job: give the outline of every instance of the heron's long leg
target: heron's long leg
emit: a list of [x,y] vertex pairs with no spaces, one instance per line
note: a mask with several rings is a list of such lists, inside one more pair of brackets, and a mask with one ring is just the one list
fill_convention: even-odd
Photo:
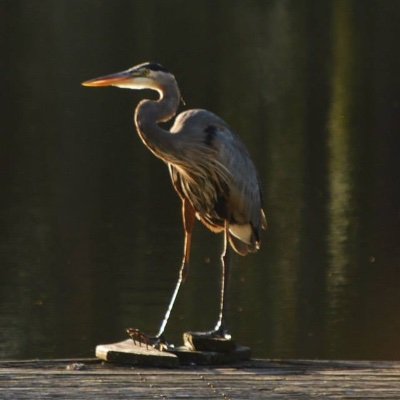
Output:
[[230,257],[229,256],[229,225],[226,220],[224,230],[224,244],[223,251],[221,255],[221,281],[220,304],[220,308],[219,317],[216,325],[213,331],[224,336],[225,332],[226,328],[225,323],[225,314],[227,307],[227,296],[228,292],[227,290],[229,278]]
[[193,208],[187,200],[183,198],[182,203],[182,214],[184,230],[185,237],[184,238],[184,251],[183,258],[175,288],[169,303],[167,310],[156,337],[159,338],[163,335],[171,312],[173,307],[182,282],[186,279],[188,271],[190,255],[191,245],[192,232],[195,221],[195,212]]

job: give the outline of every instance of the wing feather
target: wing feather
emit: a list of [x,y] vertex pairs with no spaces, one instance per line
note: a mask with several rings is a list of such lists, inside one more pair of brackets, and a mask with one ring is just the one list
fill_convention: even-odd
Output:
[[182,157],[171,162],[170,167],[171,177],[175,188],[180,196],[188,199],[196,211],[199,219],[210,229],[218,231],[223,229],[225,219],[229,221],[230,242],[235,251],[242,255],[258,250],[260,243],[260,230],[266,227],[266,218],[261,206],[261,195],[258,174],[246,148],[240,139],[221,118],[205,110],[189,110],[179,115],[171,129],[171,133],[175,135],[181,151]]

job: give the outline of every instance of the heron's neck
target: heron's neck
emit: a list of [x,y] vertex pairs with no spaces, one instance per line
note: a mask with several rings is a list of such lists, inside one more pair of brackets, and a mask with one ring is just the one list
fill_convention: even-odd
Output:
[[180,93],[177,84],[162,88],[159,100],[155,101],[151,100],[142,100],[137,107],[135,111],[135,123],[139,136],[147,147],[159,158],[167,162],[171,162],[173,157],[177,150],[175,137],[168,131],[160,127],[157,123],[169,121],[175,115],[179,105],[180,99]]

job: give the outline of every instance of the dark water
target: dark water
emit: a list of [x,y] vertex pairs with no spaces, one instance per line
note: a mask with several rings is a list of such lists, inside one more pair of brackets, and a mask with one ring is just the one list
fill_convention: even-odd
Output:
[[[188,107],[205,107],[222,116],[243,137],[261,174],[270,230],[264,235],[262,250],[256,255],[234,258],[231,292],[231,331],[239,342],[251,346],[256,356],[361,359],[400,359],[400,163],[399,159],[400,111],[400,4],[397,0],[323,1],[65,1],[0,1],[1,68],[0,197],[0,358],[92,356],[95,345],[123,339],[125,327],[136,326],[147,332],[156,332],[176,278],[182,250],[182,235],[179,200],[171,187],[166,167],[146,150],[132,129],[133,106],[150,92],[82,88],[79,82],[102,74],[117,71],[146,60],[158,60],[176,74]],[[182,331],[209,329],[217,318],[218,260],[222,240],[199,225],[195,231],[192,269],[176,305],[167,334],[176,343]]]

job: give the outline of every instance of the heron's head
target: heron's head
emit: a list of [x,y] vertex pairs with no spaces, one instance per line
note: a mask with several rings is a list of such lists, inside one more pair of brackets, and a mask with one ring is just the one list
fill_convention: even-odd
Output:
[[83,86],[94,87],[115,86],[121,88],[134,89],[138,90],[143,89],[152,89],[162,93],[164,87],[176,81],[175,80],[174,76],[161,65],[157,63],[146,62],[130,68],[126,70],[92,79],[82,83]]

